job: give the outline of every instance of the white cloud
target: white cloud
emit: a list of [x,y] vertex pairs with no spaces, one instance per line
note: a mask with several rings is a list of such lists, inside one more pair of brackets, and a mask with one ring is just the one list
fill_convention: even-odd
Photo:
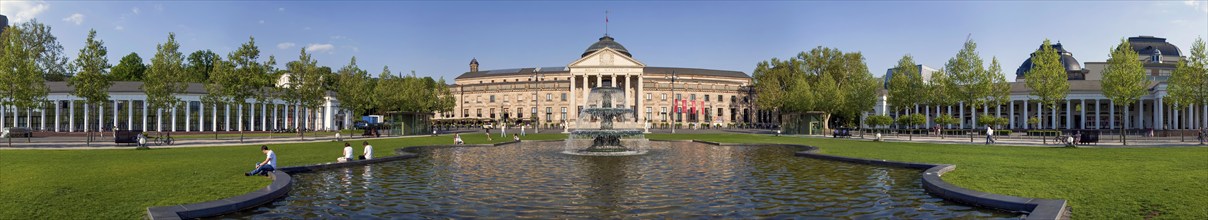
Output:
[[334,49],[334,45],[330,44],[309,44],[306,48],[307,53],[308,52],[329,52]]
[[309,27],[304,27],[304,30],[310,30],[313,28]]
[[0,14],[4,14],[10,19],[10,23],[22,22],[36,18],[40,14],[48,10],[50,6],[44,2],[40,1],[12,1],[4,0],[0,2]]
[[161,4],[156,4],[155,6],[154,4],[154,9],[158,12],[163,12],[164,10],[164,6]]
[[83,23],[85,18],[85,16],[79,13],[75,13],[71,15],[62,19],[64,21],[65,21],[79,25]]
[[1208,13],[1208,1],[1200,0],[1188,0],[1184,1],[1184,5],[1190,6],[1195,9],[1204,12]]
[[284,12],[285,10],[285,8],[281,7],[277,9],[279,12]]
[[284,42],[282,43],[277,44],[277,47],[280,49],[288,49],[293,47],[297,45],[291,42]]
[[120,25],[117,26],[113,29],[118,30],[121,31],[119,30],[124,30],[124,27]]
[[259,24],[263,24],[266,22],[263,20],[259,20],[258,22]]
[[133,7],[131,10],[133,13],[137,15],[138,14],[140,14],[140,8],[137,7]]
[[341,39],[345,38],[344,36],[340,35],[335,35],[330,37],[332,38],[330,39]]

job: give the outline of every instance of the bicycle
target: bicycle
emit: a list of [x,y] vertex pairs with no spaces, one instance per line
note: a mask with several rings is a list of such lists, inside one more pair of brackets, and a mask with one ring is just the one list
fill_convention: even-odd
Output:
[[157,145],[172,145],[174,142],[174,138],[170,137],[171,136],[166,137],[160,136],[158,136],[153,139],[153,143],[154,143]]

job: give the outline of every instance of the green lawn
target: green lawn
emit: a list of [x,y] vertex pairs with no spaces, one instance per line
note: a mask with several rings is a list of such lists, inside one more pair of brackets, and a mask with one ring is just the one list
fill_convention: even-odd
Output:
[[[652,134],[650,139],[695,139],[724,142],[807,144],[820,147],[824,154],[902,161],[957,164],[959,169],[944,176],[945,180],[966,188],[1016,196],[1069,199],[1076,219],[1134,219],[1152,216],[1174,219],[1208,219],[1208,147],[1116,149],[1080,149],[898,143],[878,143],[862,141],[732,134],[673,135]],[[268,185],[267,178],[241,176],[263,157],[256,144],[247,146],[138,150],[0,150],[0,219],[136,219],[145,217],[145,207],[199,202],[242,194]],[[270,146],[279,154],[279,166],[289,166],[329,162],[339,155],[343,144],[330,142]],[[451,136],[374,140],[370,142],[379,156],[393,155],[393,149],[409,146],[452,143]],[[560,139],[566,136],[558,134],[529,135],[528,139]],[[484,137],[476,134],[463,136],[470,143],[487,143]],[[511,139],[496,137],[493,143]]]
[[858,140],[838,140],[826,138],[777,137],[728,134],[688,135],[666,135],[658,134],[646,136],[653,139],[693,139],[735,143],[793,143],[817,146],[823,154],[898,161],[956,164],[958,169],[943,176],[945,181],[970,189],[1014,196],[1068,199],[1076,219],[1137,219],[1151,217],[1166,219],[1208,219],[1208,148],[1200,147],[1105,149],[1016,147],[911,143],[877,143]]
[[[109,150],[0,150],[0,219],[145,219],[145,208],[151,206],[173,205],[213,200],[243,194],[266,186],[271,180],[260,177],[246,177],[242,175],[264,158],[257,145],[241,146],[138,150],[127,149]],[[330,162],[342,154],[343,143],[321,142],[269,146],[277,153],[279,166],[291,166]],[[378,156],[394,155],[394,149],[408,146],[446,144],[452,144],[452,136],[445,135],[437,137],[427,137],[369,140]],[[482,134],[463,135],[463,139],[470,144],[489,143]],[[530,135],[525,139],[563,139],[565,135],[555,134]],[[354,140],[354,148],[360,153],[360,140]],[[493,144],[511,139],[495,137]]]

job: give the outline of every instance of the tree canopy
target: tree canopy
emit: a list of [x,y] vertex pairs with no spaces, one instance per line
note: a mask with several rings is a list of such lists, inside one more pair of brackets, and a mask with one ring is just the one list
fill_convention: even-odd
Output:
[[[1036,97],[1036,101],[1055,109],[1060,101],[1065,99],[1069,91],[1069,87],[1068,76],[1060,61],[1060,56],[1052,47],[1049,40],[1047,38],[1043,43],[1041,49],[1035,52],[1031,58],[1032,68],[1025,73],[1026,84],[1031,90],[1031,95]],[[1041,114],[1045,111],[1039,111]]]
[[1176,107],[1185,107],[1189,105],[1197,105],[1199,106],[1208,105],[1208,52],[1205,47],[1205,41],[1201,38],[1197,38],[1191,48],[1189,56],[1185,60],[1181,60],[1177,65],[1168,82],[1169,95],[1166,99],[1166,103]]
[[186,66],[187,82],[198,83],[207,83],[208,80],[215,67],[215,63],[221,61],[221,56],[207,49],[208,50],[199,50],[192,53],[187,58],[188,62]]
[[84,102],[95,105],[109,100],[109,95],[108,90],[112,83],[109,79],[108,73],[110,66],[107,59],[107,49],[103,44],[104,42],[96,38],[96,30],[90,30],[84,45],[75,61],[74,67],[79,69],[73,77],[69,78],[68,84],[74,88],[73,95],[83,98]]
[[113,67],[110,75],[113,81],[142,81],[144,77],[144,73],[148,67],[143,62],[142,58],[135,52],[132,52],[124,57],[119,61],[119,64]]
[[754,72],[754,88],[759,96],[755,103],[760,107],[767,109],[778,109],[782,113],[804,113],[810,111],[823,111],[824,128],[829,128],[831,116],[838,115],[846,118],[845,124],[853,124],[858,122],[860,114],[874,106],[880,84],[873,78],[866,65],[862,54],[858,52],[846,53],[834,48],[817,47],[786,60],[774,59],[758,63]]
[[22,35],[29,34],[23,27],[19,26],[6,29],[0,36],[0,82],[8,86],[0,86],[0,106],[13,106],[19,109],[27,109],[41,106],[44,102],[49,91],[44,82],[43,74],[37,69],[39,68],[37,59],[29,59],[36,56],[37,50],[24,44]]
[[142,87],[147,96],[147,106],[154,109],[165,109],[174,108],[180,104],[181,100],[177,95],[184,93],[188,85],[184,78],[185,74],[183,63],[183,55],[179,50],[180,45],[176,42],[174,33],[169,33],[167,41],[157,45],[157,52],[151,60],[151,64],[145,76]]

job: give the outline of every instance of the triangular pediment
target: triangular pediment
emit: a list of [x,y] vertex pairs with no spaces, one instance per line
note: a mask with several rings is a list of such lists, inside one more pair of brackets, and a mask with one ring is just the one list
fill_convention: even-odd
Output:
[[568,65],[568,67],[641,67],[645,67],[646,65],[638,61],[615,50],[606,47],[577,60]]

